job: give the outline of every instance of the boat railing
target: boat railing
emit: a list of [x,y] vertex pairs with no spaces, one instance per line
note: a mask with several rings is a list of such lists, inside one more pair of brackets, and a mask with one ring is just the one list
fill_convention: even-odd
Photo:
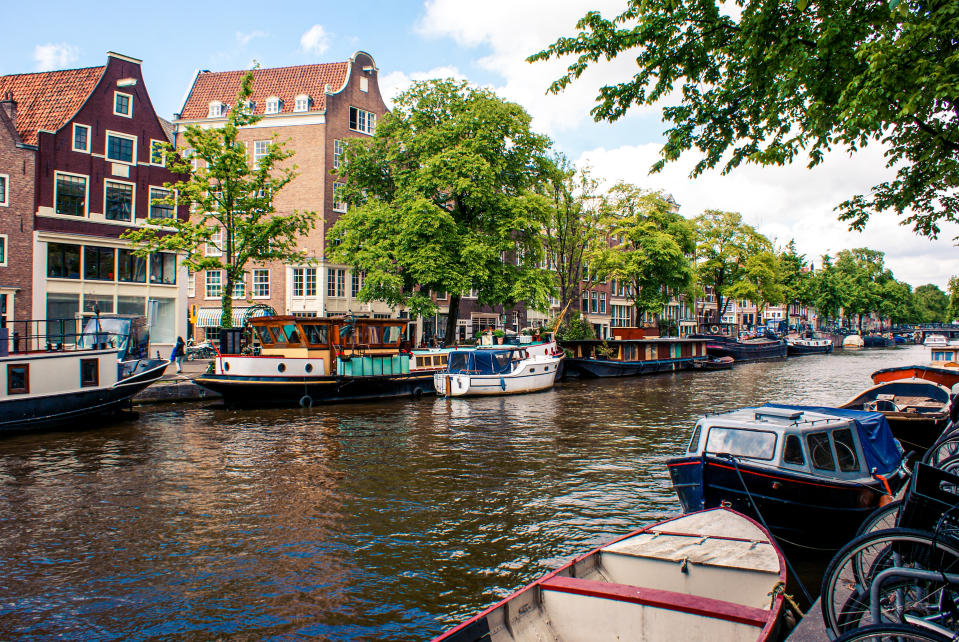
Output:
[[8,320],[0,330],[0,356],[41,352],[51,352],[102,349],[119,346],[120,342],[119,336],[111,332],[83,332],[82,327],[83,319],[66,318],[68,319],[19,320]]

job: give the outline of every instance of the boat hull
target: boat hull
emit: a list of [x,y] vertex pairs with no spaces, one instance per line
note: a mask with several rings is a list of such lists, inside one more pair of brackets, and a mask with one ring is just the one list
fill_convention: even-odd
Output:
[[711,357],[732,357],[736,362],[776,360],[785,358],[787,354],[787,347],[784,341],[767,341],[752,343],[736,341],[723,337],[708,337],[709,339],[706,345],[707,354]]
[[451,397],[490,396],[532,393],[550,389],[555,383],[562,359],[552,359],[545,361],[535,361],[528,363],[518,372],[499,375],[480,375],[464,373],[436,373],[434,377],[434,386],[437,393]]
[[640,375],[679,371],[693,368],[696,361],[706,361],[702,359],[685,358],[649,361],[624,361],[576,358],[566,358],[565,363],[564,377],[601,378],[636,376]]
[[221,395],[227,405],[259,407],[270,406],[302,406],[307,407],[320,404],[357,401],[371,401],[407,397],[417,398],[434,392],[432,372],[385,376],[292,376],[288,377],[242,376],[219,374],[206,374],[194,379],[195,383]]
[[953,368],[915,365],[877,370],[870,376],[875,384],[885,383],[898,380],[914,378],[930,381],[951,388],[959,382],[959,367]]
[[[667,464],[673,486],[685,511],[690,512],[722,506],[726,506],[763,522],[781,545],[803,548],[838,550],[851,539],[862,522],[879,504],[880,497],[884,494],[880,480],[864,485],[861,480],[845,482],[820,479],[762,467],[740,460],[735,466],[728,458],[698,457],[671,458]],[[753,507],[754,502],[760,516]]]
[[787,356],[802,356],[816,354],[827,354],[831,353],[833,349],[833,345],[821,346],[814,346],[798,344],[787,344]]

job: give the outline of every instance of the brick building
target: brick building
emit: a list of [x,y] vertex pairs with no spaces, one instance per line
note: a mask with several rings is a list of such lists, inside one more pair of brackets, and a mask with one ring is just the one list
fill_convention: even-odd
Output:
[[[360,303],[355,297],[362,283],[362,275],[345,266],[332,264],[325,259],[325,233],[347,207],[335,197],[340,180],[330,172],[338,166],[343,140],[373,135],[377,121],[388,111],[378,88],[378,70],[370,54],[358,51],[348,61],[254,70],[252,111],[263,116],[262,120],[240,131],[239,139],[245,142],[252,163],[275,135],[294,155],[291,161],[297,166],[298,176],[275,196],[276,211],[309,210],[320,214],[317,228],[299,243],[313,261],[300,266],[275,263],[248,265],[244,281],[234,289],[234,315],[238,323],[253,304],[269,304],[277,313],[310,316],[353,314],[395,317],[398,313],[381,303]],[[180,113],[174,119],[177,150],[184,150],[183,129],[188,125],[213,128],[225,124],[227,111],[234,103],[246,71],[200,72],[195,76]],[[222,278],[220,270],[209,270],[190,276],[189,303],[198,309],[196,325],[202,333],[219,325]],[[214,257],[219,250],[214,246],[206,248]]]
[[164,184],[175,182],[178,176],[167,170],[157,145],[170,139],[154,110],[141,73],[140,60],[109,52],[104,66],[46,72],[0,76],[0,96],[10,96],[16,104],[15,126],[22,143],[36,149],[36,174],[33,182],[32,315],[37,318],[69,319],[92,311],[147,314],[152,318],[152,341],[162,350],[185,332],[185,270],[179,268],[176,254],[159,252],[146,258],[134,256],[129,243],[119,238],[124,231],[150,221],[188,214],[185,207],[154,205],[152,199],[166,196]]

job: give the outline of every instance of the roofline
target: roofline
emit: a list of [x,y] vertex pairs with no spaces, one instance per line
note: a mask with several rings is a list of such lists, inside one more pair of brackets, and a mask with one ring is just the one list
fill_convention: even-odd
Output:
[[198,67],[195,71],[192,83],[187,89],[184,94],[181,102],[181,106],[178,113],[174,114],[173,123],[179,122],[179,118],[185,108],[187,102],[192,94],[201,71]]
[[[119,54],[115,54],[109,51],[107,55],[108,59],[107,63],[103,66],[100,76],[93,85],[93,87],[76,110],[74,110],[64,122],[54,133],[58,132],[75,118],[75,117],[83,108],[89,100],[95,90],[103,80],[107,72],[109,65],[109,58],[113,55],[119,59],[134,60],[138,65],[141,61],[127,58]],[[38,129],[37,135],[38,137],[38,146],[39,144],[39,135],[41,130]]]
[[324,92],[328,95],[334,95],[342,92],[348,84],[351,77],[352,69],[357,57],[360,55],[364,55],[370,58],[373,63],[373,71],[377,71],[376,63],[372,55],[367,52],[358,49],[350,58],[347,62],[347,71],[342,86],[338,89],[334,91]]
[[121,54],[111,51],[107,51],[107,57],[111,57],[130,62],[137,64],[142,64],[142,60]]

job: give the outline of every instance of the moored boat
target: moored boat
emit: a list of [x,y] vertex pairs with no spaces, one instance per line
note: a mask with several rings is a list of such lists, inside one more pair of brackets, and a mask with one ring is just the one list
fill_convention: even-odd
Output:
[[433,393],[433,368],[410,372],[410,352],[401,348],[407,321],[399,319],[376,319],[345,317],[331,318],[301,318],[290,316],[264,316],[247,319],[261,346],[260,354],[218,354],[213,361],[213,371],[195,378],[195,383],[221,394],[228,405],[312,406],[317,403],[370,400],[409,396],[414,398]]
[[923,343],[926,347],[937,348],[947,347],[948,343],[946,336],[942,334],[933,333],[927,335],[924,340]]
[[708,355],[712,357],[724,357],[729,356],[738,362],[775,360],[785,358],[787,354],[787,347],[785,341],[764,337],[758,337],[743,339],[739,339],[739,326],[735,324],[727,324],[721,323],[700,327],[698,333],[689,336],[690,339],[707,339],[706,350]]
[[531,355],[524,346],[509,346],[505,345],[485,347],[454,349],[449,352],[447,368],[434,374],[434,387],[438,394],[454,397],[465,396],[482,396],[529,393],[553,388],[563,356],[555,343],[551,347],[538,349]]
[[863,520],[879,505],[882,498],[894,494],[905,481],[900,473],[903,451],[892,435],[885,419],[881,414],[828,408],[766,405],[704,417],[695,426],[685,454],[667,461],[672,484],[686,512],[725,505],[763,521],[781,544],[836,550],[850,540]]
[[951,389],[959,382],[959,342],[950,342],[943,346],[934,346],[930,348],[930,354],[931,362],[927,365],[909,365],[882,369],[872,373],[871,378],[875,384],[904,379],[914,378],[928,380]]
[[846,335],[842,341],[842,348],[848,350],[856,350],[865,347],[865,343],[862,337],[858,335]]
[[694,364],[694,368],[708,371],[725,370],[731,369],[735,365],[735,360],[730,357],[711,357],[704,360],[698,361]]
[[670,337],[643,336],[641,328],[614,328],[615,338],[606,340],[563,341],[560,345],[571,355],[564,361],[565,377],[595,378],[633,376],[691,369],[698,362],[706,360],[706,339]]
[[785,560],[767,531],[751,519],[724,508],[680,516],[640,529],[579,557],[436,638],[435,642],[537,642],[543,640],[647,641],[672,640],[774,640],[780,632],[784,610]]
[[831,340],[827,339],[787,338],[787,356],[802,356],[812,354],[827,354],[832,352],[833,348],[833,344]]

